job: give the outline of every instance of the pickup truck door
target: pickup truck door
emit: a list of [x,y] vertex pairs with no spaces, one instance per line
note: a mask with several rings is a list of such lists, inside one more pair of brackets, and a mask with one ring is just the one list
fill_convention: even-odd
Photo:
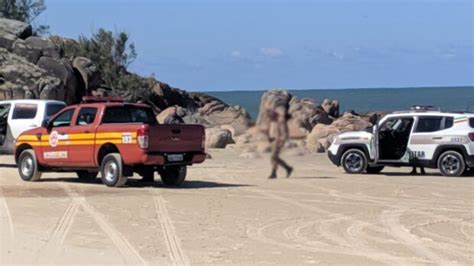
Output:
[[48,140],[48,144],[42,145],[42,155],[45,163],[49,166],[66,166],[70,165],[69,159],[70,157],[70,143],[69,136],[71,128],[71,122],[76,108],[69,108],[62,111],[56,116],[51,120],[48,126],[47,134],[48,135],[44,137]]
[[73,124],[68,131],[69,135],[69,142],[70,146],[69,155],[69,162],[75,166],[92,166],[94,162],[94,152],[96,125],[98,123],[94,123],[98,120],[98,107],[82,107],[79,111],[77,116],[73,120]]

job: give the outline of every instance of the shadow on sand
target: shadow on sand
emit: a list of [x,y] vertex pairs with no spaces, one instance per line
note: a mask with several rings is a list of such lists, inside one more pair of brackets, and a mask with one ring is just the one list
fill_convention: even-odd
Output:
[[[190,189],[213,188],[222,188],[237,187],[241,187],[252,186],[245,184],[234,184],[222,183],[207,181],[193,180],[185,181],[180,187],[174,186],[167,186],[158,180],[155,180],[155,182],[145,182],[138,179],[129,179],[126,184],[123,188],[153,188],[182,189]],[[93,180],[82,180],[78,178],[62,177],[64,178],[42,178],[37,182],[62,182],[80,184],[86,184],[106,186],[102,182],[100,178]]]
[[0,163],[0,168],[17,168],[17,165],[15,164],[10,164]]
[[297,176],[293,177],[288,178],[290,179],[336,179],[336,177],[328,176]]

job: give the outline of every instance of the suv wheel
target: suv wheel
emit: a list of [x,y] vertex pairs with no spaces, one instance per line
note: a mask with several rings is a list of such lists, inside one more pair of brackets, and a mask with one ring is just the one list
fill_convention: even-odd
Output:
[[20,155],[18,161],[18,168],[20,176],[24,181],[36,181],[40,180],[42,174],[39,170],[38,164],[35,153],[32,149],[30,149],[23,151]]
[[118,153],[112,153],[106,155],[102,161],[101,166],[101,177],[102,181],[106,186],[113,187],[120,187],[124,185],[127,181],[127,177],[123,174],[123,165],[121,155]]
[[185,166],[172,166],[168,167],[165,167],[158,170],[162,180],[165,185],[174,186],[180,186],[184,181],[186,177],[187,173],[187,167]]
[[455,151],[447,151],[443,153],[442,153],[438,160],[438,168],[443,176],[461,176],[464,172],[466,168],[465,162],[463,156],[459,152]]
[[367,166],[366,172],[370,174],[377,174],[381,172],[384,168],[384,166]]
[[76,173],[79,179],[82,180],[95,180],[97,178],[98,172],[90,172],[86,170],[78,170],[80,171],[76,171]]
[[365,153],[358,149],[350,149],[345,152],[344,153],[341,159],[341,164],[346,172],[348,173],[355,174],[361,173],[365,171],[367,167],[367,158],[365,154]]

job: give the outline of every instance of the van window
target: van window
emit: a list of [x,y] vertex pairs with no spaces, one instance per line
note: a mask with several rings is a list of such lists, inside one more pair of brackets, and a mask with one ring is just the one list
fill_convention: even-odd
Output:
[[87,107],[85,108],[81,108],[81,109],[77,118],[76,125],[88,125],[94,123],[95,118],[98,110],[98,108]]
[[66,111],[65,111],[58,116],[52,121],[53,127],[65,127],[70,126],[73,114],[75,109],[70,109]]
[[37,109],[38,109],[36,104],[16,104],[13,111],[12,119],[31,119],[35,118],[37,113]]
[[48,118],[52,116],[64,108],[66,106],[63,104],[58,104],[54,103],[52,104],[48,104],[46,108],[46,117]]
[[102,123],[106,124],[115,123],[143,123],[156,126],[157,122],[152,110],[149,108],[144,107],[126,106],[119,106],[117,107],[109,107],[105,110],[103,118]]
[[434,132],[450,128],[453,126],[453,117],[429,116],[431,117],[419,117],[415,132],[420,133],[425,133]]

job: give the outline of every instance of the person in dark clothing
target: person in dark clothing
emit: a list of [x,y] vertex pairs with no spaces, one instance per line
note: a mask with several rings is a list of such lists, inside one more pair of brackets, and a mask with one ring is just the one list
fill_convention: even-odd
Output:
[[177,114],[177,110],[176,107],[172,107],[171,106],[169,115],[165,118],[164,123],[165,124],[180,124],[184,123],[183,119]]
[[[413,169],[410,174],[416,175],[418,174],[417,171],[417,167],[415,166],[414,165]],[[419,166],[420,170],[420,174],[424,174],[422,175],[426,174],[426,173],[423,166]]]
[[289,131],[287,121],[288,118],[287,109],[280,108],[279,110],[271,110],[267,111],[267,115],[270,121],[270,126],[275,126],[275,134],[274,138],[270,137],[270,127],[268,130],[266,133],[270,142],[272,142],[272,150],[271,161],[272,169],[269,178],[273,179],[277,177],[277,172],[278,166],[282,166],[286,171],[288,178],[291,174],[293,172],[293,168],[280,158],[280,154],[283,148],[285,143],[289,137]]

